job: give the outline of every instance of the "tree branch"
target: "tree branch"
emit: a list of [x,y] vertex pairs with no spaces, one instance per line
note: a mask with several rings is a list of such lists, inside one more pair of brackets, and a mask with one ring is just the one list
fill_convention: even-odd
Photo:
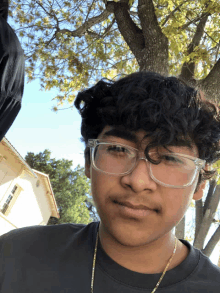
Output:
[[[106,45],[106,42],[104,40],[105,37],[108,33],[112,27],[115,21],[115,18],[114,18],[111,24],[107,27],[102,35],[99,34],[91,30],[88,30],[86,33],[91,36],[95,38],[101,39],[102,37],[103,39],[103,44],[105,43]],[[113,45],[115,44],[113,43],[112,43]]]
[[[76,37],[80,37],[90,28],[96,24],[101,22],[108,18],[108,16],[112,13],[108,12],[110,11],[104,10],[101,14],[95,17],[93,17],[84,22],[79,28],[73,31],[69,31],[72,36]],[[61,33],[64,30],[60,30]]]
[[164,35],[156,17],[154,5],[152,0],[138,0],[138,13],[143,33],[145,45],[145,50],[141,52],[141,57],[139,62],[138,62],[140,66],[140,70],[145,71],[145,70],[154,71],[159,73],[163,75],[168,75],[168,38]]
[[217,182],[215,179],[211,180],[210,183],[208,193],[204,204],[203,211],[203,215],[204,217],[205,213],[209,206],[216,188]]
[[130,16],[129,11],[128,1],[125,1],[128,3],[120,2],[108,1],[107,4],[107,10],[108,10],[110,6],[114,8],[114,12],[116,21],[118,25],[118,28],[123,37],[133,53],[136,57],[144,47],[144,38],[141,30],[133,21]]
[[73,31],[72,31],[68,29],[59,29],[58,27],[53,37],[47,42],[51,42],[51,41],[55,36],[58,33],[63,34],[67,33],[74,37],[82,37],[85,33],[85,32],[89,30],[89,28],[90,28],[96,24],[101,22],[105,20],[105,19],[112,13],[106,10],[99,15],[95,17],[93,17],[84,22],[80,27]]
[[163,34],[156,17],[155,10],[152,0],[139,0],[138,3],[138,13],[145,40],[145,41],[151,39],[155,39],[155,43],[156,41],[157,43],[160,38],[165,38],[164,34]]
[[203,217],[203,204],[202,199],[198,200],[197,200],[195,204],[196,214],[196,218],[195,233],[195,237],[194,237],[195,239],[197,235],[201,225]]
[[56,37],[57,30],[53,35],[51,39],[48,40],[45,44],[46,48]]
[[185,215],[180,222],[178,224],[175,229],[175,234],[176,238],[180,239],[184,239],[185,237]]
[[[196,46],[198,46],[201,40],[204,33],[204,29],[210,13],[204,13],[201,17],[201,19],[198,25],[192,41],[189,45],[187,55],[190,55],[194,50]],[[192,81],[193,79],[194,74],[195,70],[195,62],[189,61],[190,62],[185,62],[182,67],[181,73],[179,77],[183,80],[186,81]]]
[[179,29],[184,30],[190,25],[193,23],[195,24],[196,22],[201,21],[201,20],[204,15],[204,14],[201,15],[191,20],[181,27],[179,27]]
[[95,38],[96,38],[100,39],[102,36],[95,32],[90,30],[88,30],[87,33],[89,35]]
[[205,92],[208,99],[219,104],[220,100],[220,87],[219,83],[220,77],[220,57],[217,62],[215,64],[212,69],[209,73],[206,78],[197,82],[199,88],[200,88]]
[[91,11],[93,3],[94,5],[95,0],[93,0],[89,8],[88,9],[87,15],[85,19],[85,21],[88,21],[89,14]]
[[170,18],[170,17],[174,16],[175,13],[178,9],[180,11],[181,6],[186,2],[188,2],[188,0],[183,1],[180,5],[179,5],[172,11],[171,12],[168,16],[167,14],[167,16],[161,25],[164,26]]
[[210,198],[211,199],[207,201],[209,202],[204,214],[202,222],[200,226],[200,228],[194,240],[194,244],[193,244],[196,248],[201,249],[203,248],[204,242],[208,232],[213,220],[214,215],[218,206],[220,199],[220,186],[217,186],[214,193]]
[[212,236],[211,238],[204,249],[200,250],[208,257],[210,257],[210,256],[216,245],[220,239],[220,225],[219,225],[215,232]]
[[112,21],[110,24],[105,30],[102,37],[105,37],[111,29],[114,24],[116,20],[114,17]]
[[48,12],[40,2],[36,1],[37,4],[43,9],[45,13],[56,20],[57,24],[57,29],[59,29],[59,21],[55,14],[52,14]]
[[205,31],[204,31],[207,36],[215,43],[218,44],[218,42],[213,39],[212,36],[211,36]]
[[217,46],[217,48],[215,58],[215,63],[217,60],[217,58],[219,54],[220,46],[220,41]]

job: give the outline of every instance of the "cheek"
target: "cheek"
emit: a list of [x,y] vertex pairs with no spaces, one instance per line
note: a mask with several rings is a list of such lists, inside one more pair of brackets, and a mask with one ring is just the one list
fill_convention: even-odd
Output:
[[183,217],[191,202],[192,198],[192,194],[189,194],[189,193],[188,189],[183,190],[179,189],[179,191],[171,191],[168,196],[163,196],[167,198],[166,199],[164,203],[164,216],[165,221],[166,221],[173,224],[178,223]]
[[102,184],[100,184],[100,176],[96,176],[95,172],[93,172],[91,178],[91,189],[94,202],[96,206],[97,209],[97,206],[102,198],[100,195],[105,191],[103,190],[102,189]]
[[94,202],[96,206],[97,210],[101,208],[104,209],[108,203],[109,199],[109,194],[110,196],[115,189],[116,191],[116,184],[117,178],[109,176],[95,170],[92,170],[91,181],[91,189]]
[[113,219],[114,215],[115,214],[111,212],[112,210],[112,203],[110,197],[110,196],[116,192],[116,179],[114,178],[110,179],[102,173],[93,171],[93,174],[91,178],[91,185],[92,195],[97,212],[101,220],[105,223],[110,223]]

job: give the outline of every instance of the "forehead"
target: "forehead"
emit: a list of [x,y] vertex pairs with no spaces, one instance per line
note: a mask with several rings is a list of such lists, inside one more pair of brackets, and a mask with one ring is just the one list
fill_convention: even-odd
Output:
[[[143,130],[139,130],[134,132],[126,130],[125,128],[119,127],[106,126],[103,130],[98,137],[99,138],[105,139],[109,139],[123,143],[126,143],[126,141],[130,142],[134,144],[139,148],[142,140],[146,134],[147,133]],[[188,154],[194,156],[198,156],[198,150],[196,146],[194,145],[190,146],[190,144],[185,141],[183,144],[176,146],[169,146],[169,149],[175,152],[179,152]],[[142,142],[142,147],[146,146],[148,142],[149,144],[149,138],[148,138]]]

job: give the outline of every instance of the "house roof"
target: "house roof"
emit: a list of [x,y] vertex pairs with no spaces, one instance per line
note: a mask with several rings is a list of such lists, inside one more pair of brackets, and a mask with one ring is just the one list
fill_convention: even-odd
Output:
[[18,159],[26,168],[35,178],[39,178],[39,175],[45,182],[46,187],[47,191],[47,194],[49,198],[51,206],[52,212],[52,216],[57,218],[61,218],[60,217],[58,210],[58,209],[53,191],[50,181],[49,177],[48,175],[33,169],[32,169],[22,157],[12,144],[10,143],[6,137],[4,137],[1,142],[4,144],[6,144],[8,148],[10,148],[13,153],[15,154]]
[[31,168],[26,162],[15,148],[6,138],[5,136],[2,140],[2,142],[6,144],[12,151],[12,152],[16,154],[17,157],[24,166],[25,164],[25,166],[31,173],[35,178],[37,178],[36,174],[33,172]]
[[50,182],[49,175],[46,174],[38,171],[34,169],[31,169],[44,180],[45,180],[46,185],[48,190],[47,192],[47,196],[48,195],[51,202],[51,204],[53,208],[52,209],[52,216],[58,218],[60,218],[59,211],[58,213],[58,208],[56,202],[52,187]]

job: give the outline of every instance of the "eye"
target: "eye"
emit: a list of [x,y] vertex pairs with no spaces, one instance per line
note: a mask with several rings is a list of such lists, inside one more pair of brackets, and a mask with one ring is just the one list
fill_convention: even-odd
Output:
[[164,155],[160,157],[163,158],[161,159],[169,162],[178,163],[182,163],[184,162],[177,157],[172,155]]
[[117,158],[117,159],[121,158],[126,159],[134,159],[136,157],[136,153],[132,150],[131,150],[125,146],[116,144],[110,144],[105,146],[105,153],[108,155],[113,157],[113,156]]
[[118,153],[130,154],[130,151],[125,147],[118,145],[111,145],[107,146],[107,152]]

